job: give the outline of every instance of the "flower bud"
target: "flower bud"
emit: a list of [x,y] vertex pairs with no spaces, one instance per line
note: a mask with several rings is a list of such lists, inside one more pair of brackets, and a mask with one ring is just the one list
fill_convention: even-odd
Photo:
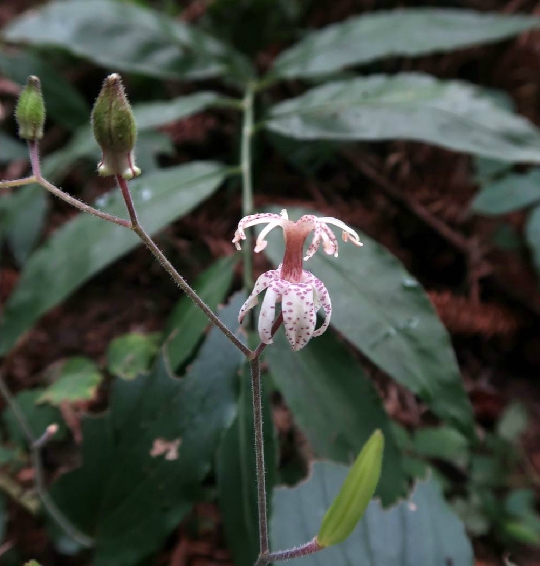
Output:
[[31,141],[40,140],[43,136],[43,128],[46,116],[46,112],[41,90],[41,84],[39,78],[35,76],[29,76],[26,85],[21,92],[16,106],[15,115],[19,130],[18,133],[20,138]]
[[384,446],[384,436],[380,430],[376,430],[362,449],[356,461],[350,470],[343,484],[341,489],[323,518],[319,533],[316,538],[317,543],[322,547],[327,547],[344,541],[352,532],[364,513],[376,489],[381,472]]
[[102,159],[98,166],[98,173],[103,176],[116,175],[129,179],[139,175],[142,171],[135,165],[134,150],[137,134],[136,123],[119,74],[114,73],[108,76],[103,83],[102,89],[94,105],[91,118],[94,136],[102,151]]

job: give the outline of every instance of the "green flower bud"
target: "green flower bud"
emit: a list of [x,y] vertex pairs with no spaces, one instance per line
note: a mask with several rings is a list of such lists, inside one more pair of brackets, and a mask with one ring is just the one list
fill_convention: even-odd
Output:
[[384,436],[380,430],[376,430],[365,444],[345,480],[340,491],[323,518],[319,533],[316,538],[317,543],[322,547],[327,547],[344,541],[352,532],[364,513],[376,489],[381,472],[384,446]]
[[102,160],[98,166],[99,175],[117,175],[130,179],[140,174],[140,169],[135,165],[134,150],[137,134],[136,123],[119,74],[114,73],[108,76],[103,83],[102,89],[94,105],[91,118],[94,136],[102,151]]
[[41,90],[41,86],[39,78],[35,76],[29,76],[26,85],[21,92],[16,106],[15,115],[19,130],[18,133],[20,138],[31,141],[37,140],[43,138],[43,128],[46,116],[46,112]]
[[23,566],[42,566],[35,560],[31,560],[24,564],[26,565]]

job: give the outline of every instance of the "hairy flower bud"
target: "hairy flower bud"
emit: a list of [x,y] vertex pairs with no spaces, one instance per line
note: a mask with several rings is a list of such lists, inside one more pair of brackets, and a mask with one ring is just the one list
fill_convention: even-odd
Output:
[[376,430],[364,446],[346,478],[341,489],[323,518],[319,533],[316,538],[317,543],[322,547],[327,547],[344,541],[352,532],[364,513],[374,493],[378,483],[381,471],[384,445],[384,436],[380,430]]
[[134,150],[137,134],[136,123],[119,74],[114,73],[108,76],[103,83],[102,89],[94,105],[91,118],[94,136],[102,151],[102,159],[98,166],[99,175],[118,175],[128,179],[138,176],[142,171],[135,165]]
[[46,112],[41,90],[41,84],[39,78],[35,76],[29,76],[26,85],[21,92],[18,101],[15,112],[15,116],[18,124],[18,133],[20,138],[31,141],[40,140],[43,136],[43,128],[46,116]]

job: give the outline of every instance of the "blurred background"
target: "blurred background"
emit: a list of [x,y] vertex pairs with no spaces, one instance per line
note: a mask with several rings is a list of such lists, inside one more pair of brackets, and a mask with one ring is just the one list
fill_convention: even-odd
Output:
[[[349,305],[382,312],[405,309],[403,350],[386,350],[387,365],[370,352],[379,342],[348,335],[338,309],[334,333],[314,341],[294,360],[282,343],[265,366],[271,485],[293,485],[306,476],[311,460],[322,457],[348,464],[372,425],[339,415],[362,413],[388,429],[402,474],[385,497],[389,504],[429,472],[444,494],[446,507],[464,524],[477,564],[540,564],[540,412],[538,378],[540,363],[540,170],[540,24],[540,4],[531,0],[382,1],[372,0],[132,0],[79,0],[61,1],[3,0],[0,5],[0,180],[28,176],[27,148],[18,138],[13,112],[21,88],[29,74],[40,76],[47,108],[46,130],[40,145],[44,175],[75,197],[126,217],[111,179],[95,175],[100,150],[89,134],[89,112],[107,73],[121,72],[140,127],[136,159],[144,174],[131,184],[144,222],[175,267],[216,309],[243,288],[241,259],[231,242],[242,211],[242,186],[238,171],[245,77],[269,77],[277,59],[285,70],[256,93],[255,123],[288,110],[278,105],[327,84],[362,77],[426,74],[436,79],[434,89],[456,81],[479,88],[460,92],[442,112],[457,112],[474,95],[505,114],[482,115],[484,102],[462,114],[456,129],[426,108],[439,105],[429,92],[399,129],[377,136],[290,133],[296,128],[332,130],[334,121],[356,119],[331,113],[320,123],[260,125],[253,139],[254,209],[311,209],[341,219],[365,235],[373,269],[361,268],[363,250],[340,253],[344,281],[350,281]],[[129,234],[125,238],[104,223],[80,221],[79,212],[35,185],[0,189],[0,357],[2,374],[37,438],[54,421],[61,429],[42,451],[40,471],[11,407],[0,400],[0,564],[15,565],[35,557],[45,565],[119,564],[250,565],[254,552],[241,546],[254,535],[234,514],[246,502],[224,495],[242,492],[242,462],[253,457],[230,438],[231,425],[249,436],[251,427],[226,416],[249,404],[249,389],[237,384],[229,407],[207,399],[203,421],[220,420],[210,433],[181,424],[206,450],[205,460],[164,476],[135,455],[136,423],[152,421],[128,403],[139,389],[156,402],[152,415],[160,421],[149,462],[164,454],[178,458],[176,422],[162,405],[171,393],[164,381],[155,396],[146,380],[165,347],[177,376],[208,371],[198,366],[201,355],[213,356],[212,334],[153,257]],[[366,46],[349,45],[351,52],[381,48],[378,55],[345,59],[311,75],[286,66],[283,53],[318,29],[382,11],[421,8],[525,16],[507,29],[495,22],[478,27],[467,21],[444,46],[435,46],[429,12],[411,22],[366,30]],[[44,511],[34,486],[42,477],[61,509],[79,529],[100,540],[96,556],[60,530]],[[313,414],[297,398],[312,395],[309,383],[347,373],[335,398],[313,402]],[[158,505],[164,524],[138,548],[147,533],[136,517],[139,500]],[[299,67],[312,65],[344,31],[338,27],[336,34],[297,55]],[[435,319],[432,344],[406,334],[425,316]],[[278,251],[253,256],[255,276],[279,262]],[[398,278],[409,303],[378,278]],[[423,359],[438,387],[423,384]],[[165,491],[138,490],[150,478]],[[104,492],[125,489],[124,498],[102,498]],[[363,391],[347,389],[354,379],[364,380]],[[345,273],[357,252],[359,270]],[[293,392],[287,380],[304,372]],[[327,288],[344,290],[328,275]],[[238,449],[234,463],[224,457]],[[122,528],[133,517],[133,531]],[[223,314],[236,325],[233,311]],[[253,516],[253,499],[245,498]],[[130,479],[134,468],[143,476]]]

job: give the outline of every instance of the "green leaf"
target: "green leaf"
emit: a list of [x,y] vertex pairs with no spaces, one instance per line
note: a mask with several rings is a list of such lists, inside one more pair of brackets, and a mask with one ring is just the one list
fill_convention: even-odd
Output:
[[128,380],[135,379],[139,374],[148,372],[152,360],[159,350],[161,339],[161,333],[144,334],[135,332],[122,335],[116,338],[110,343],[107,353],[107,369],[113,375]]
[[513,402],[507,407],[497,425],[497,435],[502,438],[513,444],[517,443],[520,437],[527,429],[529,422],[529,416],[525,407],[520,402]]
[[[431,479],[424,482],[419,482],[410,498],[389,509],[382,509],[379,501],[372,501],[353,534],[343,543],[310,556],[294,559],[301,566],[316,566],[329,563],[333,566],[373,566],[444,566],[450,564],[454,566],[473,566],[472,547],[465,534],[463,525],[445,502],[437,482]],[[318,530],[321,520],[347,475],[347,468],[337,464],[317,462],[313,466],[312,473],[308,481],[294,488],[283,488],[274,491],[271,533],[273,548],[280,549],[291,548],[312,539]]]
[[[138,245],[139,239],[129,230],[89,215],[81,214],[57,230],[45,244],[35,252],[27,263],[16,288],[8,300],[0,324],[0,354],[6,353],[40,316],[60,302],[92,276]],[[150,234],[154,234],[178,218],[187,213],[216,190],[227,174],[227,170],[223,165],[213,162],[194,162],[188,165],[174,167],[137,179],[130,184],[135,205],[139,210],[140,222]],[[126,217],[125,207],[119,191],[113,190],[105,197],[106,205],[102,208],[110,213]]]
[[[142,562],[159,547],[170,532],[175,529],[200,495],[200,484],[211,468],[215,452],[225,429],[230,426],[236,411],[236,382],[243,356],[217,329],[213,329],[187,375],[180,380],[170,375],[165,360],[160,358],[150,375],[141,375],[130,381],[118,379],[113,382],[110,410],[102,417],[88,417],[82,421],[83,435],[83,467],[61,477],[53,486],[51,493],[58,505],[79,528],[96,536],[94,566],[133,566]],[[237,296],[221,314],[222,321],[233,330],[238,329],[237,313],[246,296]]]
[[540,278],[540,206],[536,206],[528,217],[525,229],[525,235],[527,243],[532,252],[533,260],[537,273]]
[[[364,247],[358,248],[345,242],[339,246],[339,258],[330,257],[320,251],[306,263],[306,267],[325,283],[333,303],[332,325],[374,363],[425,401],[437,415],[455,425],[462,431],[472,435],[473,427],[472,410],[466,394],[448,333],[438,318],[428,297],[418,282],[408,273],[400,262],[383,247],[363,234],[359,234]],[[281,263],[283,246],[271,238],[265,252],[275,265]],[[289,209],[289,216],[293,220],[315,212],[305,209]],[[317,352],[320,338],[316,338],[306,349],[311,353]],[[383,428],[387,441],[389,436]]]
[[[54,435],[54,440],[60,440],[66,437],[67,430],[60,412],[57,408],[49,405],[37,405],[39,399],[45,390],[44,388],[35,388],[35,389],[23,391],[15,395],[15,400],[27,420],[31,432],[36,439],[40,437],[45,431],[50,424],[57,424],[60,430]],[[26,448],[28,443],[27,439],[22,430],[11,408],[7,407],[2,414],[2,419],[7,430],[9,441],[20,447]]]
[[[248,363],[244,365],[239,377],[239,392],[237,417],[223,438],[218,454],[217,463],[217,478],[219,503],[228,547],[232,553],[235,566],[252,566],[258,557],[259,549],[256,467],[254,447],[254,428],[251,395],[250,370]],[[270,398],[263,389],[262,401],[263,405],[264,442],[267,500],[271,501],[272,492],[276,478],[277,456],[271,409]]]
[[343,345],[328,331],[298,352],[292,352],[281,328],[276,334],[273,345],[264,351],[273,381],[282,393],[288,406],[318,457],[333,459],[348,464],[355,458],[375,429],[382,429],[385,439],[385,446],[382,472],[377,491],[385,504],[390,504],[405,493],[407,486],[400,459],[400,455],[394,440],[390,421],[374,388],[358,363]]
[[420,8],[376,12],[355,17],[310,33],[301,41],[285,51],[277,59],[269,76],[279,78],[313,77],[337,71],[347,66],[362,64],[390,56],[415,56],[448,51],[478,44],[497,41],[508,38],[527,30],[540,27],[540,19],[528,16],[510,16],[462,10]]
[[252,71],[248,62],[231,48],[196,28],[155,11],[136,6],[131,3],[108,0],[94,0],[90,2],[50,2],[41,8],[31,11],[12,21],[3,29],[3,39],[8,42],[61,48],[70,53],[116,71],[133,73],[160,78],[171,78],[198,79],[231,74],[242,78],[249,77]]
[[28,149],[24,144],[17,140],[16,140],[4,133],[0,132],[0,164],[7,163],[18,160],[28,159]]
[[[223,105],[228,100],[213,92],[200,92],[192,95],[178,97],[168,101],[134,104],[132,108],[138,128],[138,137],[136,153],[140,153],[141,147],[145,145],[145,134],[155,136],[155,132],[149,132],[158,127],[189,116],[213,105]],[[93,136],[90,125],[87,125],[78,129],[69,143],[57,151],[49,155],[44,159],[42,167],[45,177],[51,179],[58,179],[67,173],[68,169],[74,161],[84,158],[93,159],[97,162],[100,158],[101,152]]]
[[322,139],[347,141],[362,140],[375,141],[401,139],[425,142],[455,150],[509,161],[540,162],[540,131],[524,118],[501,108],[482,90],[464,82],[444,81],[419,73],[404,73],[393,76],[377,75],[329,83],[310,90],[303,95],[278,104],[271,109],[265,126],[275,132],[303,140]]
[[86,101],[76,89],[43,58],[25,51],[17,53],[0,53],[0,69],[3,74],[23,86],[30,75],[34,75],[39,77],[48,115],[60,124],[69,129],[74,129],[89,121],[90,109]]
[[438,427],[430,427],[419,429],[414,436],[414,450],[416,454],[429,458],[441,459],[460,466],[466,466],[469,457],[468,446],[468,441],[464,436],[454,429],[446,426],[440,426]]
[[9,210],[8,227],[6,236],[13,254],[19,265],[23,265],[34,248],[42,233],[48,209],[47,193],[39,186],[34,184],[17,188],[15,192],[9,197],[11,201]]
[[[207,316],[197,307],[189,297],[183,296],[178,302],[170,315],[164,334],[166,338],[164,347],[171,367],[174,371],[186,361],[201,338],[209,323]],[[217,261],[196,280],[192,286],[213,311],[225,298],[232,282],[234,268],[239,258],[235,255],[222,258]]]
[[59,405],[64,402],[73,402],[91,400],[95,397],[96,392],[103,379],[103,377],[97,366],[92,360],[82,357],[75,357],[67,360],[63,363],[58,375],[52,385],[46,388],[37,401],[39,403],[48,403],[52,405]]
[[505,176],[501,179],[485,185],[477,195],[472,203],[471,208],[474,212],[485,215],[492,216],[509,213],[532,205],[540,202],[540,169],[533,169],[527,173],[521,174],[512,174]]

